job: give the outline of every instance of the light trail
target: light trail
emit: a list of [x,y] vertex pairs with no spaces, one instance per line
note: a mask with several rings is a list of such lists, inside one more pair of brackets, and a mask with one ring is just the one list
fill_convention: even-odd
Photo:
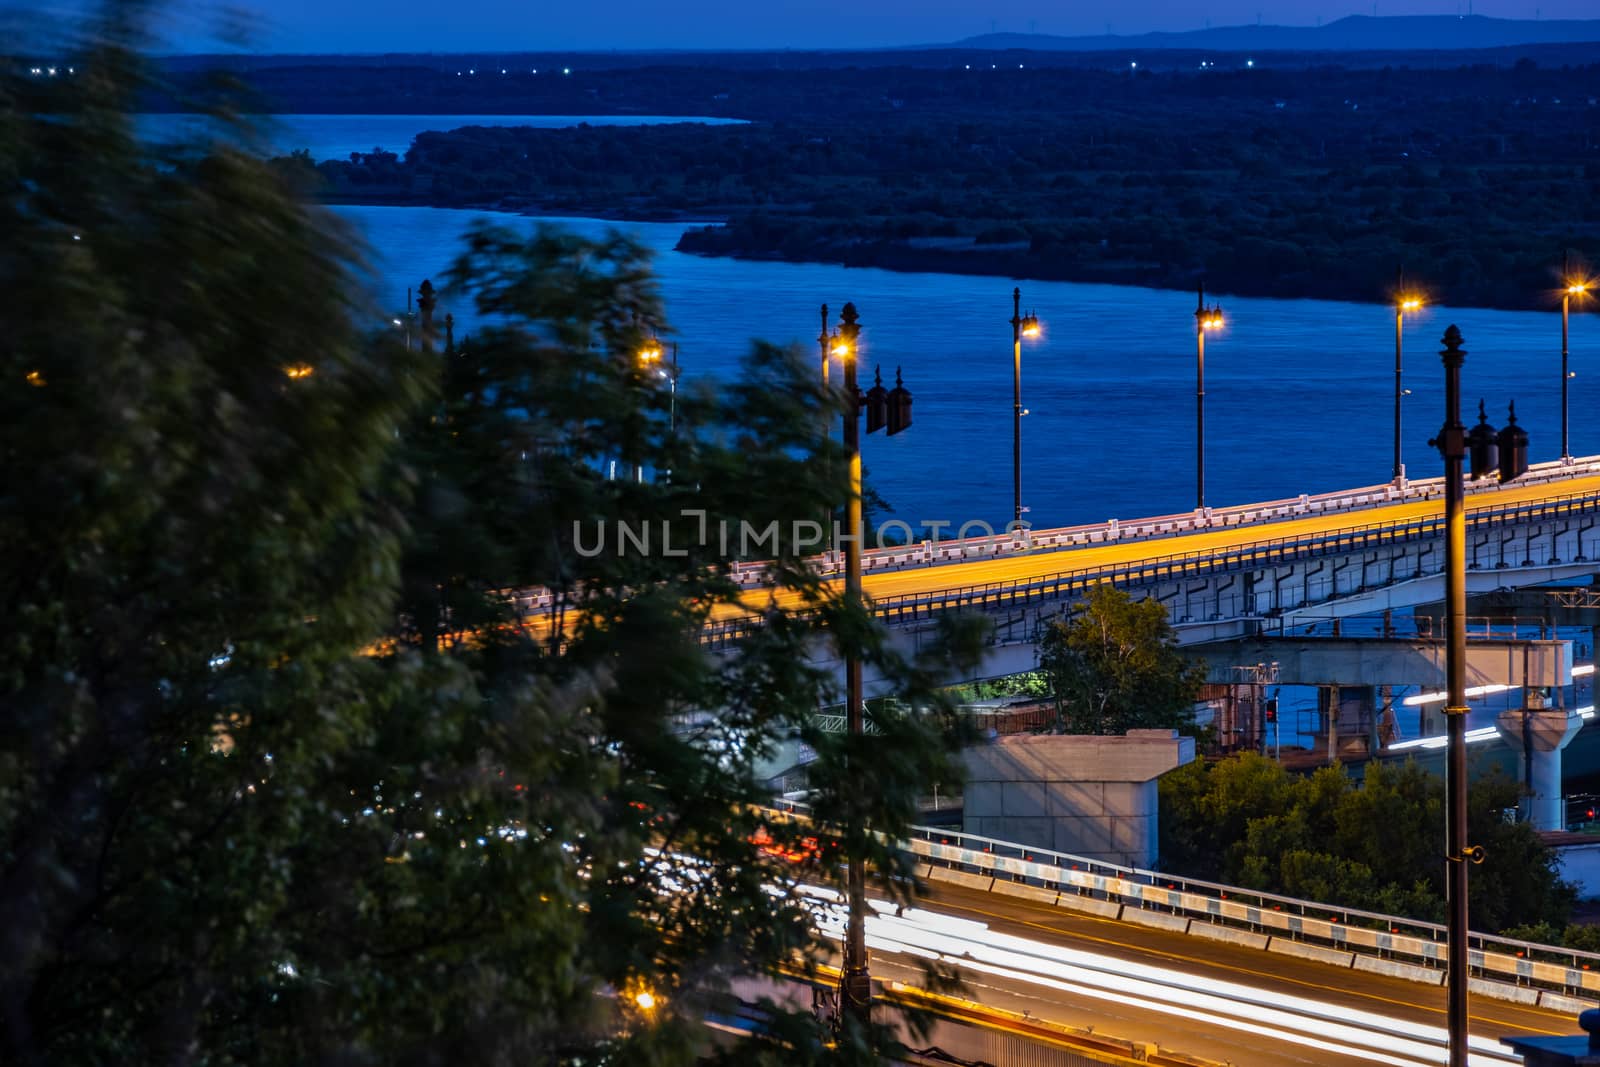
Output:
[[[1074,996],[1189,1020],[1311,1050],[1400,1067],[1422,1067],[1447,1063],[1446,1030],[1375,1013],[1149,964],[1137,963],[994,931],[987,924],[920,909],[894,910],[894,905],[878,900],[868,901],[876,913],[867,919],[868,945],[875,950],[952,963],[965,969]],[[836,893],[809,886],[795,888],[813,900],[812,911],[823,935],[842,942],[847,914]],[[1520,1067],[1520,1060],[1488,1038],[1471,1037],[1469,1062],[1475,1067]]]
[[[1419,750],[1444,748],[1447,744],[1447,737],[1442,735],[1430,737],[1413,739],[1388,745],[1383,751],[1392,752],[1413,749]],[[1493,739],[1497,735],[1496,727],[1482,727],[1466,731],[1464,737],[1466,743],[1471,744]],[[1595,705],[1589,705],[1575,709],[1574,713],[1584,720],[1592,719],[1595,714]]]

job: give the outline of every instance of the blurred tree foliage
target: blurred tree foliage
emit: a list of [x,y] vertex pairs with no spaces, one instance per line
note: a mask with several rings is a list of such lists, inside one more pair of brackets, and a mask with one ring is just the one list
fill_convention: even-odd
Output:
[[[955,731],[936,684],[946,662],[968,662],[977,634],[960,626],[930,659],[910,663],[889,650],[869,616],[811,577],[787,537],[765,547],[782,599],[744,641],[716,653],[695,639],[703,625],[746,615],[717,534],[721,519],[763,524],[817,515],[844,489],[819,428],[841,403],[785,352],[757,344],[739,387],[670,396],[634,358],[645,325],[667,328],[647,262],[629,241],[476,231],[452,278],[480,319],[470,344],[442,353],[406,350],[359,291],[358,240],[240,146],[252,132],[160,153],[133,140],[126,111],[144,83],[142,6],[116,4],[74,52],[74,78],[34,79],[14,60],[0,85],[0,275],[8,295],[0,314],[0,595],[10,614],[0,669],[0,1058],[12,1063],[686,1063],[705,1050],[701,1021],[734,977],[817,962],[828,944],[785,878],[837,883],[840,854],[865,856],[884,874],[905,866],[869,829],[895,836],[913,817],[924,780],[951,779]],[[824,629],[897,682],[911,711],[876,710],[878,736],[861,743],[815,731],[810,710],[835,695],[808,657]],[[765,793],[755,768],[793,735],[812,745],[817,825],[766,827],[779,843],[816,833],[825,846],[798,868],[753,845]],[[814,1018],[780,1013],[768,1037],[719,1054],[726,1062],[788,1064],[865,1061],[888,1041],[882,1028],[847,1029],[835,1045]],[[547,590],[557,623],[518,618],[506,589]],[[654,551],[617,550],[621,525],[651,532]],[[646,472],[641,480],[603,477],[615,459]],[[647,1012],[629,996],[643,988],[658,998]]]
[[1077,734],[1121,734],[1131,729],[1178,728],[1193,732],[1193,706],[1204,678],[1204,665],[1190,661],[1178,648],[1164,605],[1152,598],[1134,601],[1127,592],[1105,583],[1095,587],[1072,615],[1050,622],[1039,643],[1040,668],[1056,706],[1056,730]]
[[[1444,781],[1411,761],[1399,766],[1373,760],[1358,784],[1340,767],[1322,768],[1309,775],[1292,775],[1262,756],[1246,752],[1215,763],[1194,762],[1160,779],[1160,823],[1162,870],[1332,904],[1435,922],[1444,921]],[[1507,823],[1502,812],[1518,805],[1518,786],[1497,773],[1475,778],[1469,793],[1468,840],[1486,847],[1486,861],[1470,870],[1470,923],[1474,930],[1496,931],[1536,923],[1566,924],[1575,890],[1559,879],[1554,856],[1526,823]]]

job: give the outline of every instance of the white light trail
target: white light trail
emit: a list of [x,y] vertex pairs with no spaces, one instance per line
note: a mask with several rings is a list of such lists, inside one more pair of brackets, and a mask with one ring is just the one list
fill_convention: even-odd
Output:
[[[1421,1067],[1448,1062],[1444,1029],[1318,1000],[1206,977],[1155,965],[1136,963],[994,931],[984,923],[921,909],[906,909],[897,914],[887,902],[872,900],[866,931],[869,948],[950,962],[965,969],[1081,997],[1190,1020],[1312,1050],[1400,1067]],[[842,941],[847,923],[846,910],[835,894],[800,885],[801,894],[833,898],[813,906],[818,925],[826,937]],[[1470,1039],[1470,1063],[1475,1067],[1506,1067],[1521,1062],[1487,1038]]]

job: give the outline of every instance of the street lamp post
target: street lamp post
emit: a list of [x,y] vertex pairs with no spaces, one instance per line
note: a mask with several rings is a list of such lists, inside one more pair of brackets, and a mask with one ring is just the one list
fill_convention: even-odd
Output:
[[1197,509],[1203,509],[1205,504],[1204,402],[1205,398],[1204,377],[1205,337],[1208,330],[1220,329],[1224,322],[1220,306],[1205,307],[1203,281],[1198,286],[1197,308],[1195,312],[1197,344],[1197,420],[1196,424],[1197,434],[1196,456],[1197,472]]
[[[846,503],[845,558],[845,594],[847,605],[858,606],[862,603],[861,563],[862,531],[862,472],[859,419],[865,408],[869,433],[886,426],[890,435],[899,433],[911,424],[911,396],[898,377],[894,390],[885,390],[880,381],[864,395],[858,387],[859,317],[853,303],[845,304],[830,352],[840,357],[844,378],[843,444],[848,466],[848,494]],[[848,923],[841,987],[842,1012],[863,1023],[870,1017],[871,987],[869,959],[865,939],[865,860],[860,854],[848,856]],[[862,662],[857,648],[842,648],[846,675],[846,721],[854,752],[864,734],[864,700]]]
[[1582,297],[1588,292],[1588,284],[1582,280],[1575,280],[1570,271],[1570,261],[1564,252],[1562,275],[1563,294],[1562,300],[1561,381],[1561,452],[1563,462],[1570,462],[1568,427],[1569,423],[1568,412],[1569,384],[1572,374],[1568,368],[1569,346],[1569,313],[1572,296]]
[[1024,510],[1021,501],[1021,418],[1028,412],[1022,407],[1021,392],[1021,345],[1023,337],[1032,338],[1039,335],[1039,324],[1036,315],[1031,312],[1025,317],[1020,313],[1020,287],[1013,290],[1014,313],[1010,321],[1013,328],[1014,412],[1013,472],[1014,522],[1020,523]]
[[[663,345],[653,329],[638,353],[638,361],[642,368],[657,377],[666,376],[670,377],[670,390],[669,427],[671,432],[675,437],[676,379],[678,366],[677,361],[677,344],[673,344],[672,364],[670,373],[661,367],[664,354]],[[642,483],[642,461],[635,464],[635,477],[637,482]],[[671,474],[669,469],[667,476],[669,483]]]
[[1406,392],[1402,386],[1402,341],[1404,314],[1419,309],[1422,305],[1421,297],[1405,292],[1402,269],[1397,267],[1395,297],[1395,367],[1393,463],[1392,476],[1397,485],[1404,480],[1405,470],[1402,458],[1402,399]]
[[1447,940],[1446,981],[1449,1067],[1467,1067],[1468,931],[1468,862],[1482,863],[1485,850],[1467,844],[1467,797],[1465,723],[1469,709],[1466,700],[1466,531],[1463,462],[1470,452],[1472,477],[1482,477],[1497,469],[1501,481],[1513,480],[1527,470],[1527,435],[1515,422],[1514,407],[1508,425],[1497,434],[1480,412],[1480,425],[1467,434],[1460,417],[1461,371],[1465,355],[1460,330],[1453,324],[1445,332],[1441,357],[1445,371],[1445,422],[1438,436],[1430,443],[1438,448],[1445,462],[1447,673],[1446,852]]
[[[854,303],[847,303],[841,311],[838,351],[842,358],[846,409],[843,421],[843,440],[848,472],[845,542],[846,599],[851,606],[859,605],[861,597],[861,564],[859,532],[862,523],[861,496],[862,487],[859,430],[859,392],[857,380],[856,352],[860,328]],[[871,988],[869,959],[865,941],[865,894],[864,863],[859,855],[848,857],[848,921],[845,962],[841,979],[842,1010],[864,1022],[870,1013]],[[864,736],[862,661],[852,649],[845,657],[847,730],[853,740]]]

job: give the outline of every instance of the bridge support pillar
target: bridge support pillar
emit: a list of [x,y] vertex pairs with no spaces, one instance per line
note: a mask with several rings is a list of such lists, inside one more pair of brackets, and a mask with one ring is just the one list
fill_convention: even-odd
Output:
[[1077,735],[1010,735],[963,752],[967,773],[963,812],[963,832],[1125,865],[1150,868],[1157,855],[1158,777],[1195,759],[1194,739],[1170,730],[1129,730],[1125,736]]
[[1499,736],[1511,749],[1523,753],[1519,773],[1527,798],[1526,817],[1535,830],[1564,830],[1564,819],[1562,785],[1562,751],[1584,722],[1576,713],[1563,709],[1530,707],[1502,712],[1495,723]]

